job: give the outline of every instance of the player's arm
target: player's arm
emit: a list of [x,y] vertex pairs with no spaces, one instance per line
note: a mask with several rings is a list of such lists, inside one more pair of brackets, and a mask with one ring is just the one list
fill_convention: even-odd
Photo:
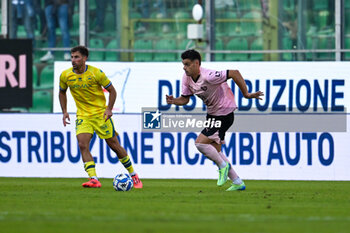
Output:
[[181,96],[177,98],[174,98],[171,94],[170,96],[166,95],[166,102],[169,104],[181,105],[185,105],[189,102],[190,96]]
[[64,90],[60,89],[59,93],[59,97],[60,105],[62,110],[63,116],[63,125],[66,126],[68,124],[70,124],[70,119],[69,115],[67,111],[67,98],[66,91],[68,90]]
[[103,117],[105,120],[106,121],[111,118],[112,114],[113,116],[112,110],[116,100],[117,94],[117,93],[113,85],[111,83],[106,89],[109,93],[109,98],[107,107],[104,113]]
[[252,93],[249,93],[244,79],[243,78],[241,74],[238,70],[228,70],[228,73],[227,78],[232,78],[234,81],[238,86],[244,97],[249,99],[252,98],[262,99],[263,98],[259,97],[264,95],[263,92],[260,91]]

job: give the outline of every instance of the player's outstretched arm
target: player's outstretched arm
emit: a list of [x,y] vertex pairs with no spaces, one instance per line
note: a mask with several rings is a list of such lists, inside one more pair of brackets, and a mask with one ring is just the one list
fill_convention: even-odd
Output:
[[186,105],[189,101],[190,97],[187,97],[181,96],[177,98],[174,98],[171,94],[170,96],[166,95],[166,100],[167,104],[183,105]]
[[244,97],[249,99],[252,98],[262,99],[261,96],[264,96],[264,93],[260,91],[255,92],[253,93],[249,93],[246,85],[245,81],[242,76],[238,70],[229,70],[229,74],[228,78],[232,78],[236,84],[237,84],[241,91]]

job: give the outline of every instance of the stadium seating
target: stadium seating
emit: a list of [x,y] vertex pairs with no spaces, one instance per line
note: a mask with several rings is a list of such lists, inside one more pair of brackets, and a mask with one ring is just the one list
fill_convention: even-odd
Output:
[[133,12],[130,12],[129,16],[130,20],[131,20],[133,21],[129,23],[135,23],[132,25],[133,27],[134,32],[138,30],[139,27],[141,27],[141,25],[140,21],[139,21],[142,17],[140,13],[135,11],[131,11]]
[[[226,50],[235,51],[244,50],[248,50],[248,43],[246,39],[242,37],[238,38],[231,39],[226,46]],[[239,53],[237,54],[226,54],[225,56],[225,60],[228,61],[244,61],[248,60],[248,55],[245,53]]]
[[260,35],[262,32],[262,21],[261,23],[262,16],[260,12],[258,12],[252,11],[254,12],[249,12],[244,15],[241,24],[241,34],[244,35],[248,36],[251,35]]
[[[118,61],[118,53],[116,52],[111,51],[107,51],[106,53],[105,51],[105,61]],[[106,47],[108,49],[117,49],[118,47],[118,41],[115,39],[113,39],[109,42],[108,43]]]
[[[291,39],[287,36],[285,36],[282,40],[282,49],[287,50],[291,50],[293,47],[293,43]],[[282,60],[285,61],[291,61],[292,59],[292,55],[289,51],[289,53],[284,53],[280,54],[282,55]]]
[[177,44],[177,49],[182,51],[178,53],[176,59],[177,57],[176,61],[180,61],[181,59],[181,53],[186,50],[189,49],[191,49],[195,47],[195,42],[192,40],[186,39],[182,39],[184,40],[179,40]]
[[178,44],[177,49],[182,50],[186,50],[192,48],[194,48],[195,45],[193,40],[185,39],[184,40],[180,40]]
[[345,23],[344,28],[345,26],[345,32],[346,34],[350,34],[350,1],[348,0],[346,1],[345,2]]
[[[334,49],[335,47],[335,40],[334,35],[327,35],[323,36],[323,35],[318,37],[318,49]],[[335,55],[334,52],[329,52],[325,53],[318,53],[317,56],[318,60],[333,60],[335,59]]]
[[[224,25],[223,30],[224,34],[228,34],[230,36],[234,36],[238,34],[239,34],[240,30],[240,22],[236,21],[238,22],[225,22]],[[229,11],[224,14],[226,20],[227,19],[238,19],[237,13]]]
[[[316,49],[317,45],[317,37],[313,35],[310,35],[306,37],[306,48],[309,49]],[[306,58],[308,61],[315,60],[316,60],[316,53],[306,53]]]
[[[176,48],[176,41],[172,39],[161,39],[155,43],[155,49],[160,50],[175,50]],[[177,57],[176,53],[155,53],[154,56],[154,61],[175,61]]]
[[32,68],[32,81],[34,90],[36,88],[38,88],[39,82],[38,75],[38,71],[36,65],[33,65]]
[[[57,51],[53,54],[55,54],[55,60],[58,61],[62,61],[63,59],[64,54],[66,51]],[[78,45],[78,41],[75,39],[71,37],[70,40],[70,47],[73,47]],[[56,47],[59,48],[64,48],[62,39],[59,39],[59,40]],[[69,52],[70,51],[69,49],[67,50]]]
[[50,64],[51,65],[46,65],[42,70],[40,75],[39,88],[42,89],[51,89],[53,88],[54,72],[54,66]]
[[96,8],[96,1],[94,0],[89,0],[88,3],[89,10],[96,10],[97,6]]
[[[224,48],[223,43],[221,39],[216,39],[215,46],[215,50],[224,50]],[[215,57],[215,61],[222,61],[226,60],[224,58],[224,54],[222,53],[217,53],[213,56]]]
[[[345,40],[345,49],[350,49],[350,37],[346,37]],[[345,58],[346,60],[350,60],[350,52],[346,52],[345,54]]]
[[[257,38],[252,42],[251,46],[251,50],[263,50],[263,40],[260,36],[259,38]],[[251,53],[249,57],[249,60],[254,61],[263,61],[263,54],[257,53]]]
[[346,34],[350,34],[350,5],[348,10],[347,8],[345,11],[345,23],[344,28],[345,26],[345,32]]
[[238,5],[240,10],[246,11],[253,10],[261,10],[261,5],[260,0],[241,0],[240,2],[239,0],[239,5]]
[[162,27],[163,23],[161,23],[161,19],[165,18],[164,17],[161,13],[157,12],[153,12],[150,16],[150,19],[152,19],[156,21],[154,22],[149,23],[150,27],[149,25],[148,31],[156,35],[161,35],[162,31]]
[[345,8],[346,9],[350,9],[350,1],[346,0],[345,2],[344,0]]
[[327,10],[328,8],[328,4],[329,0],[315,0],[317,1],[313,1],[313,9],[317,11],[322,10]]
[[285,0],[281,1],[283,2],[283,9],[288,12],[293,12],[295,9],[295,1],[293,0]]
[[[104,52],[100,51],[91,51],[91,53],[89,53],[89,57],[88,60],[93,61],[103,61],[104,59]],[[104,48],[104,44],[102,39],[97,38],[93,38],[89,40],[89,48],[95,49],[93,48]]]
[[[191,11],[195,2],[171,0],[165,2],[166,17],[160,13],[163,9],[158,6],[156,1],[149,1],[148,16],[142,16],[144,0],[128,1],[126,8],[117,10],[122,14],[116,18],[128,18],[134,25],[130,24],[129,27],[121,27],[121,21],[115,22],[115,13],[109,4],[105,11],[105,27],[103,33],[98,33],[94,30],[96,22],[96,0],[88,0],[88,7],[88,20],[87,29],[89,33],[87,44],[92,50],[90,60],[95,61],[116,61],[120,59],[127,61],[133,61],[133,53],[124,53],[120,56],[121,52],[95,52],[92,48],[118,48],[112,43],[106,43],[116,38],[116,25],[123,36],[117,39],[119,44],[123,44],[123,48],[133,49],[133,42],[141,39],[151,40],[155,46],[158,40],[173,38],[177,40],[178,44],[187,39],[187,24],[196,22],[192,19]],[[304,28],[302,33],[313,31],[309,28],[315,28],[312,37],[314,41],[310,38],[305,41],[304,36],[298,34],[298,48],[304,48],[307,43],[316,43],[315,49],[319,48],[318,43],[318,34],[334,29],[334,7],[331,0],[313,0],[301,5],[295,0],[285,0],[281,1],[267,1],[269,9],[278,12],[272,22],[278,26],[278,34],[264,33],[267,38],[280,42],[279,47],[283,48],[282,43],[289,44],[288,39],[284,39],[283,31],[287,28],[282,23],[287,22],[296,22],[301,19],[296,17],[299,9],[303,8],[303,17]],[[216,19],[214,28],[216,35],[222,42],[214,41],[217,47],[226,49],[227,42],[236,37],[245,36],[250,50],[253,46],[256,38],[262,35],[262,17],[261,0],[236,0],[229,3],[225,1],[219,6],[215,5],[215,15]],[[69,47],[76,46],[79,39],[79,4],[75,3],[75,7],[71,14],[72,22],[70,33],[74,41]],[[344,11],[345,23],[344,27],[346,36],[350,36],[350,0],[344,0]],[[47,48],[47,34],[42,36],[38,27],[35,29],[36,41],[36,48]],[[135,53],[135,59],[142,61],[153,61],[154,54],[148,52],[143,58],[140,53]],[[57,48],[63,48],[61,30],[57,26]],[[316,59],[312,59],[312,55],[305,53],[309,60],[325,60],[324,54],[314,53]],[[48,51],[36,51],[34,53],[34,64]],[[18,36],[23,38],[27,36],[23,25],[18,26]],[[248,54],[248,60],[261,60],[262,54]],[[55,61],[63,60],[64,51],[55,51]],[[284,60],[292,59],[293,54],[281,54],[280,58]],[[216,60],[226,60],[225,54],[215,54]],[[88,39],[103,40],[103,47],[98,43],[94,44]],[[171,32],[163,33],[163,25],[169,25]],[[202,1],[203,6],[205,10],[208,1]],[[37,25],[40,26],[39,16],[37,15]],[[205,26],[206,20],[204,15],[202,22]],[[143,30],[137,31],[141,26],[145,26]],[[321,38],[320,43],[324,45],[326,44]],[[267,56],[262,56],[266,59],[271,59]],[[162,22],[165,17],[167,22]],[[177,61],[179,51],[176,55]],[[39,0],[42,4],[44,0]],[[302,56],[298,56],[301,61]],[[198,47],[202,45],[197,43]]]
[[104,25],[105,32],[114,34],[116,31],[116,22],[113,22],[116,20],[114,14],[116,13],[108,11],[107,11],[105,15],[105,27]]
[[316,16],[315,18],[315,22],[318,29],[321,30],[327,26],[330,26],[327,24],[328,18],[330,14],[328,10],[322,10],[324,11],[319,11]]
[[[153,49],[153,45],[151,40],[141,39],[137,40],[135,40],[134,45],[134,49],[141,50]],[[152,61],[153,57],[153,54],[151,53],[147,53],[135,52],[134,55],[134,61],[144,61],[148,62]]]
[[80,19],[79,12],[75,12],[77,13],[74,13],[72,17],[73,23],[73,24],[69,31],[71,36],[78,36],[79,34],[79,25]]
[[53,97],[51,92],[49,91],[44,90],[40,90],[38,91],[34,91],[33,96],[33,105],[29,110],[29,112],[46,113],[52,112]]
[[190,19],[191,19],[190,14],[187,12],[183,11],[179,11],[174,14],[175,22],[175,24],[176,34],[178,38],[186,38],[187,34],[187,28],[188,22],[183,22],[183,20]]
[[[48,51],[44,51],[34,50],[35,57],[34,58],[34,62],[39,62],[41,57],[45,55],[47,52]],[[48,47],[47,42],[46,40],[36,39],[35,44],[36,42],[36,48],[44,48]]]

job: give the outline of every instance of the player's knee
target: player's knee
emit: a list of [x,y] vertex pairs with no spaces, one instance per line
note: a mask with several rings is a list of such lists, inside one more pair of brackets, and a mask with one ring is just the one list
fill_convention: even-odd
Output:
[[84,142],[78,142],[79,149],[82,151],[84,151],[88,149],[89,149],[89,144],[88,144]]
[[208,145],[208,144],[199,143],[195,143],[195,145],[199,152],[202,152],[200,153],[205,154],[205,151]]

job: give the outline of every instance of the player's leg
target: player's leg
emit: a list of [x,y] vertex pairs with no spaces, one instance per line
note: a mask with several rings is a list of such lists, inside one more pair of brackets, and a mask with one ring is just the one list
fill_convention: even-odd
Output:
[[195,142],[195,145],[200,152],[208,158],[216,163],[219,168],[222,165],[226,166],[226,162],[222,159],[215,147],[212,145],[213,141],[214,140],[209,139],[207,136],[202,133],[200,133]]
[[[229,171],[228,176],[232,181],[237,178],[238,178],[238,176],[234,169],[233,168],[231,164],[231,167]],[[230,163],[229,159],[221,152],[223,151],[219,151],[219,153],[222,159],[228,163]],[[221,145],[220,146],[221,148]]]
[[88,119],[77,119],[76,122],[76,131],[79,148],[82,155],[82,159],[84,163],[84,168],[88,175],[89,175],[90,179],[89,181],[82,184],[83,187],[97,187],[97,188],[101,187],[101,183],[98,180],[95,167],[95,163],[91,154],[89,147],[92,136],[94,132],[92,127],[91,124]]
[[241,180],[240,179],[238,175],[235,170],[234,170],[232,165],[227,157],[227,156],[224,155],[221,150],[222,145],[220,144],[215,143],[217,142],[213,142],[212,144],[216,149],[220,155],[222,159],[226,162],[230,164],[230,168],[228,172],[228,176],[233,182]]
[[[230,164],[231,165],[229,170],[228,172],[228,176],[232,182],[231,187],[227,189],[227,191],[242,190],[246,189],[245,188],[245,185],[243,181],[240,178],[236,172],[233,168],[234,167]],[[228,163],[230,163],[230,162],[227,157],[221,152],[223,151],[219,151],[220,156]],[[220,147],[221,149],[221,144]]]
[[97,187],[97,188],[101,187],[101,183],[98,180],[96,173],[95,167],[95,163],[91,154],[89,148],[90,141],[92,137],[92,134],[86,133],[82,133],[78,135],[77,136],[79,148],[81,152],[85,170],[88,174],[90,178],[90,180],[89,181],[82,184],[83,187]]
[[[103,118],[101,119],[100,119],[98,123],[99,125],[103,125],[103,127],[95,127],[95,130],[99,137],[105,140],[108,145],[117,155],[119,160],[128,171],[131,176],[133,180],[134,186],[136,188],[142,188],[142,183],[138,176],[138,175],[134,170],[131,160],[124,148],[121,146],[117,137],[117,133],[115,132],[113,120],[111,119],[105,122]],[[100,130],[103,129],[105,130]]]
[[215,116],[207,114],[206,120],[220,121],[220,125],[218,128],[216,125],[209,127],[207,127],[201,131],[201,133],[196,140],[196,146],[199,151],[207,157],[215,162],[219,168],[219,177],[217,183],[218,186],[222,186],[227,181],[228,173],[230,169],[231,165],[222,158],[218,152],[221,144],[224,143],[224,132],[226,132],[228,128],[232,125],[233,121],[233,113],[226,116]]
[[217,183],[218,186],[222,186],[227,180],[228,172],[230,168],[230,164],[225,161],[220,155],[217,150],[212,144],[213,140],[203,134],[203,130],[202,132],[197,138],[195,144],[198,150],[204,155],[211,160],[214,161],[219,168],[219,177]]
[[[217,150],[223,160],[230,164],[230,168],[228,172],[228,176],[231,180],[232,182],[231,187],[228,188],[227,191],[241,190],[245,190],[245,185],[236,172],[233,168],[232,163],[231,165],[227,157],[227,156],[224,155],[221,150],[221,144],[219,144],[215,142],[212,143]],[[222,121],[222,125],[220,129],[219,128],[219,133],[220,143],[224,142],[224,139],[226,131],[230,128],[234,121],[234,115],[235,114],[231,113],[226,116],[223,117]]]
[[119,159],[119,160],[128,171],[131,176],[133,180],[134,186],[136,188],[142,188],[142,183],[138,176],[138,175],[134,170],[132,163],[129,156],[128,156],[126,151],[120,144],[118,139],[116,135],[115,135],[111,138],[105,139],[108,145],[117,155]]

